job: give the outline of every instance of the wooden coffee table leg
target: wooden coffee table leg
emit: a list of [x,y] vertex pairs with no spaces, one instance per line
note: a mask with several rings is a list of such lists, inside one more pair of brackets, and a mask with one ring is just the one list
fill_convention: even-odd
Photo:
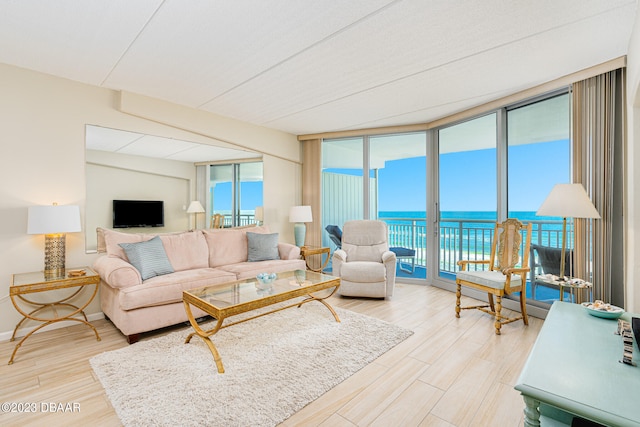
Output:
[[218,373],[224,373],[224,367],[220,355],[215,346],[209,337],[215,334],[221,327],[224,319],[218,319],[215,327],[208,331],[203,330],[198,324],[194,317],[189,304],[183,301],[189,321],[195,332],[190,333],[186,339],[185,344],[189,343],[191,339],[194,335],[198,335],[208,346],[213,356],[217,369]]

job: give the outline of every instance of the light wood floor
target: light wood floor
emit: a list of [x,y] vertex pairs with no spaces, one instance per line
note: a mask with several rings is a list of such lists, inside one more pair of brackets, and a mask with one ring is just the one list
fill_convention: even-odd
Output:
[[[501,336],[495,336],[492,317],[475,310],[463,311],[460,320],[454,316],[455,294],[431,286],[397,284],[395,296],[389,300],[373,300],[332,297],[333,305],[382,319],[415,331],[414,335],[304,408],[283,423],[282,427],[303,426],[522,426],[524,405],[518,392],[513,389],[522,367],[543,323],[540,319],[530,317],[530,325],[526,328],[521,321],[503,326]],[[0,413],[0,426],[120,426],[119,421],[88,361],[94,355],[128,345],[125,339],[109,321],[94,321],[102,339],[99,343],[90,329],[81,325],[41,333],[30,337],[18,351],[14,364],[6,365],[16,343],[0,342],[0,402],[37,403],[37,414]],[[41,402],[79,404],[80,412],[60,413],[42,412]],[[143,335],[144,341],[169,331]]]

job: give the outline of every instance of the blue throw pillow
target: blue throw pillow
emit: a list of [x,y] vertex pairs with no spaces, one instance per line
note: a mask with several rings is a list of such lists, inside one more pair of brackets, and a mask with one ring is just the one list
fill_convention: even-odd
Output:
[[124,250],[130,263],[139,271],[143,280],[162,275],[175,272],[170,263],[159,235],[149,240],[136,243],[121,243],[119,244]]
[[248,261],[251,262],[269,260],[275,260],[280,259],[278,248],[278,233],[267,234],[247,232],[248,246]]

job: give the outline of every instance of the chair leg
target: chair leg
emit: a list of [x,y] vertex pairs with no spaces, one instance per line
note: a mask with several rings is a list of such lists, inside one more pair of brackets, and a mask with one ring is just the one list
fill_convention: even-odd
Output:
[[520,304],[523,321],[525,325],[528,325],[528,315],[526,309],[526,289],[521,290],[520,300]]
[[456,314],[456,318],[460,318],[461,304],[461,285],[460,283],[456,283],[457,287],[456,294],[456,305],[455,310]]
[[488,293],[488,299],[490,310],[493,312],[495,312],[495,309],[493,295],[494,294]]
[[496,336],[501,334],[500,330],[502,325],[501,320],[501,314],[502,304],[501,302],[502,298],[500,295],[496,295],[495,314],[495,320],[494,324]]

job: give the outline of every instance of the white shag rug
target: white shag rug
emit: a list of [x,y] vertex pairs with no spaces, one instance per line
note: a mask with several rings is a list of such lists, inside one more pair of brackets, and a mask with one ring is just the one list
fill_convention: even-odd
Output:
[[201,338],[194,336],[189,344],[184,344],[185,337],[192,331],[190,327],[167,335],[95,356],[90,361],[122,423],[127,426],[275,426],[414,333],[378,319],[341,309],[336,310],[342,322],[336,322],[329,310],[321,304],[311,303],[298,308],[291,308],[221,330],[211,338],[220,353],[225,370],[225,374],[218,374],[211,352]]

